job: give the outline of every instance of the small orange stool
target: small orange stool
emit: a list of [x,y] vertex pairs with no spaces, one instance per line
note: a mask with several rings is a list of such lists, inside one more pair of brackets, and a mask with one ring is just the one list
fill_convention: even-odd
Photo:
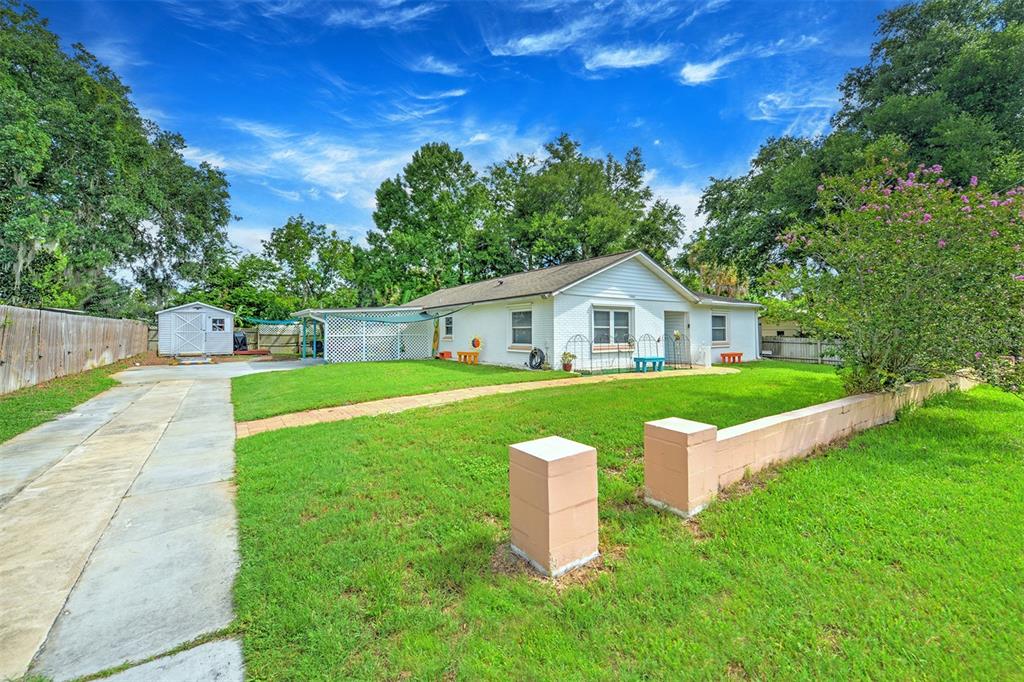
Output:
[[742,364],[742,352],[722,352],[721,355],[722,362],[726,364]]
[[436,357],[439,359],[449,360],[452,359],[452,355],[451,351],[439,351]]
[[476,365],[479,364],[479,352],[475,351],[457,351],[458,361],[463,363]]

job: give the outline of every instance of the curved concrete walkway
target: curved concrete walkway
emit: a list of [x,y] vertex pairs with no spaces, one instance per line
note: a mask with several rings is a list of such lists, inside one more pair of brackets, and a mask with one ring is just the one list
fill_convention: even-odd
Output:
[[659,372],[611,374],[466,388],[427,394],[389,398],[348,405],[310,410],[243,422],[236,423],[236,437],[242,438],[268,431],[384,414],[397,413],[421,407],[443,405],[483,396],[523,392],[555,387],[578,386],[612,381],[677,378],[705,375],[738,373],[738,369],[723,367],[709,367]]
[[[186,367],[143,367],[119,373],[120,385],[75,408],[72,412],[0,444],[0,648],[0,679],[16,678],[28,672],[64,681],[157,656],[196,638],[220,630],[233,621],[231,590],[238,562],[233,483],[234,433],[229,377],[245,373],[291,369],[303,364],[265,362]],[[210,643],[150,664],[145,679],[242,679],[238,642]],[[206,665],[203,674],[177,674]]]

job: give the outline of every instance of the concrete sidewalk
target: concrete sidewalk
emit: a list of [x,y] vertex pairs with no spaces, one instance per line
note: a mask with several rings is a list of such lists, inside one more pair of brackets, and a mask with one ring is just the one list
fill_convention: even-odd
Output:
[[[0,680],[30,672],[63,681],[153,657],[229,625],[233,618],[231,590],[238,563],[233,484],[234,434],[229,377],[254,371],[285,370],[302,363],[235,363],[202,367],[146,367],[119,374],[123,384],[76,408],[73,412],[0,445],[0,609]],[[203,644],[203,654],[190,650],[148,664],[146,679],[242,679],[237,642]],[[196,676],[196,668],[214,665]]]
[[268,431],[384,414],[391,414],[422,407],[443,405],[485,396],[523,392],[558,387],[567,387],[626,380],[650,380],[688,377],[713,374],[736,374],[739,369],[723,367],[701,367],[692,369],[657,372],[610,374],[465,388],[426,394],[389,398],[348,405],[310,410],[238,423],[235,428],[237,437],[242,438]]

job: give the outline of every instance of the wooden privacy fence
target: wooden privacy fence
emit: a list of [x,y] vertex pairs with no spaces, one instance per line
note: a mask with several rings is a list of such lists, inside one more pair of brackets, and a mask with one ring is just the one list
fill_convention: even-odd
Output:
[[824,341],[806,338],[773,337],[762,337],[761,346],[762,355],[774,359],[792,360],[815,363],[836,365],[840,364],[840,358],[836,355],[837,341]]
[[147,351],[147,324],[139,321],[105,318],[51,311],[0,305],[0,394],[41,383],[57,377],[72,374],[108,364]]

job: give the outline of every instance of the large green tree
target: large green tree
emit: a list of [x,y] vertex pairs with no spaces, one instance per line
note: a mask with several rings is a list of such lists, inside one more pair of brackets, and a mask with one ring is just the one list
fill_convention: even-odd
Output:
[[491,216],[489,223],[511,248],[511,261],[516,269],[526,269],[582,259],[638,247],[667,266],[670,252],[677,246],[683,230],[683,217],[679,207],[656,197],[645,181],[646,165],[638,148],[630,149],[621,161],[609,155],[604,158],[589,157],[583,153],[579,142],[565,134],[545,145],[545,156],[540,159],[519,155],[489,169],[485,180],[489,189]]
[[264,258],[276,268],[276,287],[281,300],[291,300],[295,309],[317,306],[342,307],[354,305],[358,299],[354,283],[355,273],[355,257],[353,244],[324,225],[306,219],[300,215],[291,218],[282,226],[273,230],[269,238],[263,242]]
[[384,181],[376,191],[377,207],[373,215],[375,229],[368,234],[369,252],[363,256],[364,297],[372,302],[399,303],[440,288],[477,280],[477,236],[482,227],[485,193],[476,173],[461,152],[445,143],[429,143],[418,149],[399,175]]
[[400,303],[435,289],[639,247],[664,264],[670,266],[670,254],[678,245],[684,225],[680,207],[655,197],[645,180],[647,169],[639,149],[631,149],[621,161],[610,155],[598,159],[584,154],[579,142],[564,134],[545,146],[542,158],[519,154],[492,166],[480,177],[459,151],[443,143],[430,143],[418,150],[399,176],[385,181],[376,192],[375,228],[368,236],[369,248],[359,253],[360,299],[367,303]]
[[192,168],[181,155],[185,140],[143,119],[130,99],[128,88],[80,44],[68,55],[35,10],[11,0],[0,1],[0,300],[23,304],[42,304],[89,308],[110,297],[110,274],[130,272],[155,306],[167,301],[179,280],[189,278],[223,256],[227,240],[225,227],[229,219],[227,183],[222,173],[204,164]]
[[753,160],[748,174],[732,178],[712,178],[699,205],[707,223],[688,247],[682,266],[695,259],[708,266],[736,266],[743,277],[765,290],[772,285],[763,276],[775,266],[794,262],[791,252],[779,247],[778,237],[791,227],[823,217],[816,190],[823,176],[846,175],[863,166],[865,149],[875,141],[895,138],[905,143],[906,157],[914,163],[939,164],[954,182],[965,183],[975,174],[995,188],[1010,186],[1024,177],[1024,5],[1022,0],[925,0],[900,6],[881,14],[877,40],[867,65],[852,70],[840,84],[841,108],[833,120],[834,130],[827,136],[816,140],[788,137],[767,140]]

